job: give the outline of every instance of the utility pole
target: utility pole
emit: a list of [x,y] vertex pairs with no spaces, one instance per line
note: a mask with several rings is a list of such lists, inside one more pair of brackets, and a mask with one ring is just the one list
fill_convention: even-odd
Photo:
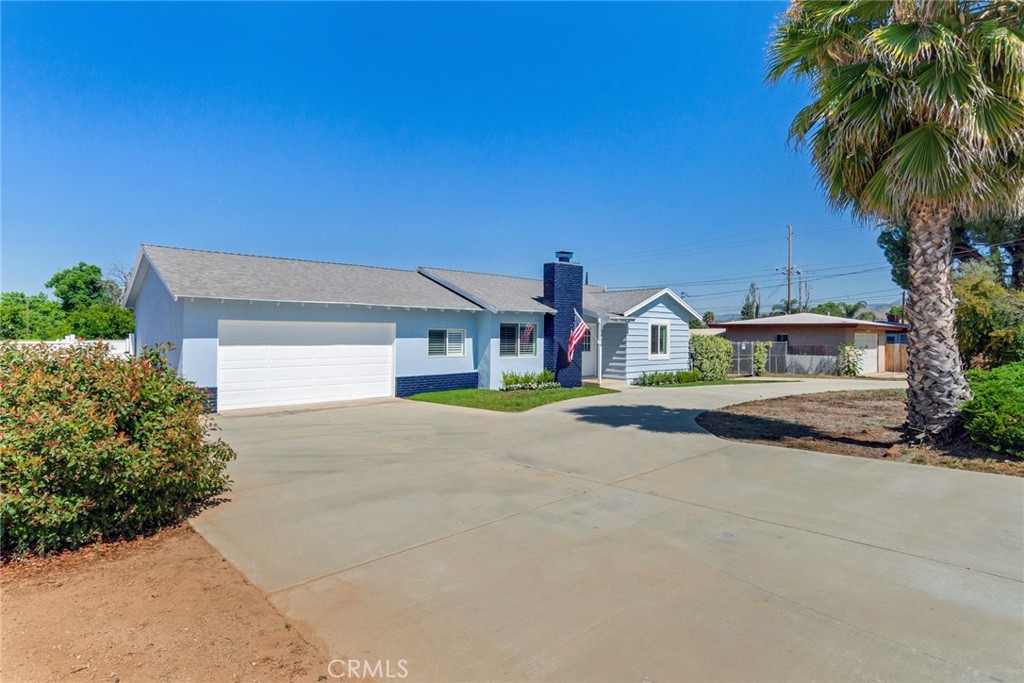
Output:
[[787,275],[787,297],[786,304],[787,314],[791,313],[792,291],[792,275],[793,271],[792,258],[792,226],[788,224],[788,252]]

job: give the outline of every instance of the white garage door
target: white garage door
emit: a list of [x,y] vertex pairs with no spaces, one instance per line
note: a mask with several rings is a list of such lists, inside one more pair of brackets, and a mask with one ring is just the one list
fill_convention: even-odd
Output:
[[220,321],[218,348],[218,410],[300,404],[391,396],[394,392],[394,348],[395,328],[392,324],[313,323],[235,321]]
[[861,349],[862,369],[862,373],[878,373],[878,336],[875,334],[855,334],[854,339],[854,343],[857,348]]

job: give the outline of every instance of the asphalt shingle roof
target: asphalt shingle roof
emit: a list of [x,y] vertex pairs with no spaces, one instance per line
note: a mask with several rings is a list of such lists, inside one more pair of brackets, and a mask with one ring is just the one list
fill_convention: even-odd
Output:
[[622,316],[627,311],[658,293],[664,290],[664,288],[649,288],[645,289],[622,290],[616,291],[593,291],[584,293],[584,306],[587,310],[610,316]]
[[266,301],[336,303],[405,307],[480,310],[479,306],[415,271],[269,257],[244,255],[145,245],[143,250],[173,296]]
[[542,303],[543,295],[543,280],[527,278],[433,268],[421,268],[420,272],[449,284],[497,311],[514,311],[549,313],[555,310]]

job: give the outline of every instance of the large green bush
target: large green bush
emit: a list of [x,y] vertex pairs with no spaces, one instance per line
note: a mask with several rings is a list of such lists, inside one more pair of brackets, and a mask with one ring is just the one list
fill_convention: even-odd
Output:
[[690,347],[693,368],[700,373],[701,380],[714,381],[726,379],[732,366],[733,352],[733,346],[731,342],[721,337],[715,336],[691,336]]
[[1024,456],[1024,362],[1018,362],[995,368],[989,371],[975,370],[967,372],[974,398],[961,406],[964,425],[972,440],[995,451]]
[[205,396],[192,384],[180,378],[156,352],[134,359],[110,358],[104,346],[51,347],[5,343],[0,345],[0,516],[2,520],[2,544],[5,555],[71,548],[105,538],[128,537],[185,518],[198,504],[227,489],[226,464],[235,454],[223,441],[207,438],[213,422],[203,415]]

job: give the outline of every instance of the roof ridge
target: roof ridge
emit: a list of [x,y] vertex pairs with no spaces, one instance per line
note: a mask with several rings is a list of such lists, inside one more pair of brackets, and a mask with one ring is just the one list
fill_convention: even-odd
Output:
[[416,274],[418,270],[412,269],[392,268],[388,267],[362,264],[346,263],[334,261],[328,261],[317,259],[310,259],[252,254],[206,249],[200,249],[143,243],[142,248],[152,247],[180,251],[223,255],[283,261],[288,261],[302,263],[312,263],[382,270]]

